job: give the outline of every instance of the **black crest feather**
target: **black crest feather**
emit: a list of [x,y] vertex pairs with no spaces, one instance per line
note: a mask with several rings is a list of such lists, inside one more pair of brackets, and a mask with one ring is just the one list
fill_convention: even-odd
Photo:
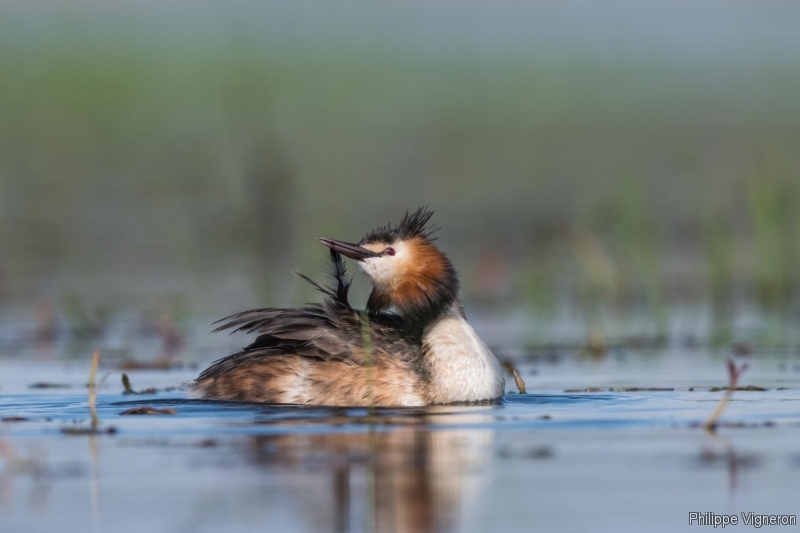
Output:
[[435,212],[427,206],[417,208],[413,213],[407,211],[397,226],[392,226],[391,224],[372,230],[360,241],[360,245],[372,242],[393,242],[397,240],[405,240],[417,237],[423,238],[431,241],[436,240],[431,236],[440,228],[436,227],[429,227],[428,223]]
[[331,270],[328,273],[332,279],[333,284],[329,286],[323,286],[300,272],[294,271],[294,273],[323,293],[335,302],[349,307],[348,294],[352,279],[348,277],[344,261],[339,253],[330,249]]

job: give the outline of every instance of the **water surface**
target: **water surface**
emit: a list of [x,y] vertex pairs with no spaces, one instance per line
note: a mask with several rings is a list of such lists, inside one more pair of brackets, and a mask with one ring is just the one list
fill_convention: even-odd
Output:
[[[379,409],[276,406],[190,399],[181,387],[212,359],[215,346],[192,350],[177,370],[127,370],[135,391],[155,386],[156,394],[122,395],[120,358],[110,351],[100,370],[110,373],[97,398],[101,430],[114,427],[114,434],[66,436],[61,429],[89,427],[86,387],[89,357],[62,358],[25,346],[0,358],[0,470],[0,520],[2,532],[103,531],[500,531],[678,531],[689,529],[688,512],[798,514],[796,491],[800,477],[800,359],[793,353],[752,354],[742,383],[767,389],[736,392],[714,436],[700,428],[723,394],[709,389],[727,384],[723,355],[701,348],[664,348],[646,353],[629,348],[591,357],[580,350],[563,350],[550,358],[519,352],[514,358],[531,394],[517,394],[511,378],[502,404],[401,409]],[[120,412],[143,405],[176,411],[174,415],[122,416]],[[57,385],[62,388],[30,388],[35,383]]]

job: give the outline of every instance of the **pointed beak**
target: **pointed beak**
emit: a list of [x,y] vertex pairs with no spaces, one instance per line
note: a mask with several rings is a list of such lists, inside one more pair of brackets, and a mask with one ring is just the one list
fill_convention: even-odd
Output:
[[357,261],[362,261],[367,258],[378,257],[378,254],[370,250],[357,245],[336,240],[324,238],[318,238],[320,242],[334,251]]

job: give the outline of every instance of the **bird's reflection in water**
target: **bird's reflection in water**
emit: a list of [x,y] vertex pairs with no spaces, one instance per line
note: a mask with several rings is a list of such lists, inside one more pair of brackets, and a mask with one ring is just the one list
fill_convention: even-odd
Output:
[[[292,497],[303,499],[301,507],[310,513],[302,518],[312,530],[403,532],[455,531],[475,506],[471,504],[480,494],[492,454],[493,431],[487,429],[449,428],[445,425],[454,422],[451,409],[440,413],[430,408],[423,412],[407,415],[356,418],[335,416],[325,422],[341,425],[341,431],[321,433],[299,433],[255,436],[251,442],[252,462],[272,468],[287,469],[293,473],[306,472],[307,476],[291,476],[319,481],[324,477],[330,485],[329,501],[308,502],[304,499],[319,495],[319,491],[307,491],[304,482],[292,488]],[[458,424],[476,424],[490,418],[471,407],[470,413],[457,415]]]

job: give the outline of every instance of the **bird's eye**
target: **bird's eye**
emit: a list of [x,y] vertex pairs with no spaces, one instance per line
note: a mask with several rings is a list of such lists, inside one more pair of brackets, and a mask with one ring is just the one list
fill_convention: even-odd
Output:
[[386,254],[390,256],[394,256],[396,252],[395,251],[392,247],[388,247],[384,250],[384,254]]

